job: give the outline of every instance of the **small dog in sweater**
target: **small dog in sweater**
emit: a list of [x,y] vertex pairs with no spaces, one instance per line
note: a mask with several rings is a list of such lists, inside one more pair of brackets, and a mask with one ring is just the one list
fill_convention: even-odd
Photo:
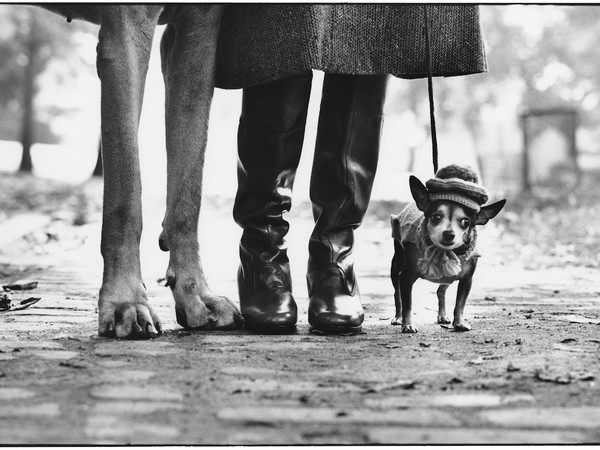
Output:
[[392,325],[401,325],[403,333],[415,333],[419,330],[411,324],[412,287],[417,279],[422,278],[440,284],[437,294],[439,306],[437,324],[450,324],[445,307],[445,294],[449,284],[459,280],[452,325],[455,331],[467,331],[472,328],[462,315],[470,290],[479,255],[476,250],[477,233],[476,226],[485,224],[499,213],[505,204],[506,199],[483,207],[488,200],[487,190],[480,184],[477,174],[470,167],[451,165],[441,169],[424,185],[414,175],[409,178],[410,189],[415,202],[410,204],[399,214],[391,217],[395,251],[391,266],[391,278],[394,288],[396,315]]

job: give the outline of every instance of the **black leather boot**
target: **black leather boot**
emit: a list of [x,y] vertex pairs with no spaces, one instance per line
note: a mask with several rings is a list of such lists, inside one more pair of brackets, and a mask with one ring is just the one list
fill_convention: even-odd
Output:
[[240,267],[238,273],[238,284],[241,310],[247,328],[265,332],[284,332],[294,328],[297,321],[297,306],[293,297],[289,263],[284,238],[290,226],[282,215],[291,209],[291,196],[293,184],[302,149],[312,78],[312,71],[262,85],[244,89],[238,139],[238,190],[234,206],[234,219],[243,229],[240,245]]
[[388,79],[388,75],[362,76],[326,74],[324,83],[310,189],[315,225],[309,244],[309,259],[307,277],[309,297],[309,322],[316,331],[327,333],[343,333],[360,331],[364,316],[354,269],[353,249],[354,231],[361,223],[368,206],[378,160],[380,135],[383,119],[383,107]]

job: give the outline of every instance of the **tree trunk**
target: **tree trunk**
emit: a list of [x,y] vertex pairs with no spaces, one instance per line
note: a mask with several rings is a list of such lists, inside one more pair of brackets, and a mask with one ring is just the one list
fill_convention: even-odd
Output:
[[27,63],[24,70],[24,75],[23,86],[24,84],[22,127],[21,132],[22,158],[18,172],[31,173],[33,168],[31,153],[31,148],[34,141],[34,111],[35,81],[37,60],[37,56],[39,48],[39,42],[37,38],[37,27],[35,21],[35,14],[30,13],[30,26],[28,40],[26,45],[27,51]]

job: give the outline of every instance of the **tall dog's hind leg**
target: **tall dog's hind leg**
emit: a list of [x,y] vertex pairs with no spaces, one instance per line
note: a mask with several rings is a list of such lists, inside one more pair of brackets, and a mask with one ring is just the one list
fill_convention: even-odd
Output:
[[200,329],[235,329],[242,325],[243,319],[237,307],[229,299],[211,294],[204,275],[199,255],[198,230],[198,220],[201,203],[203,167],[207,137],[209,113],[214,89],[215,61],[218,31],[223,6],[214,5],[193,5],[180,10],[166,29],[161,46],[162,63],[166,94],[167,192],[167,206],[160,242],[161,249],[170,251],[169,266],[167,270],[167,281],[173,292],[178,323],[185,328]]
[[447,315],[446,310],[446,305],[445,300],[446,292],[449,286],[450,285],[442,284],[437,288],[438,307],[437,324],[449,324],[450,320]]
[[146,290],[141,277],[139,244],[142,227],[141,190],[137,134],[145,81],[153,35],[162,8],[157,6],[138,6],[112,5],[99,8],[101,21],[97,59],[97,68],[101,83],[101,109],[104,179],[104,194],[101,251],[104,261],[103,280],[99,295],[99,334],[103,336],[125,338],[143,338],[154,337],[161,333],[161,323],[147,302]]

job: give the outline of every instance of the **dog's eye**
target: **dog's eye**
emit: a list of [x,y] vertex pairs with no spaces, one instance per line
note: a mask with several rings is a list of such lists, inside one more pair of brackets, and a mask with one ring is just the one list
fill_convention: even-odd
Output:
[[443,217],[441,214],[437,213],[431,216],[431,223],[435,225],[435,224],[439,224],[442,221]]
[[471,220],[464,218],[466,219],[461,219],[459,223],[462,228],[465,229],[469,227],[471,222],[469,221]]

